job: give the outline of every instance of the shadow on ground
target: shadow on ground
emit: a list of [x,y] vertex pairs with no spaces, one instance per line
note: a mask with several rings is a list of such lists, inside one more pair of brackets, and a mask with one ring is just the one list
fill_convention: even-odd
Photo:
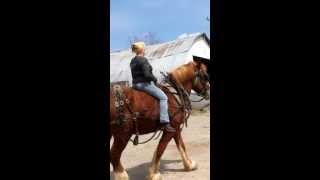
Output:
[[[181,160],[161,160],[160,163],[160,173],[162,174],[165,172],[185,172],[183,165]],[[144,180],[148,173],[148,168],[149,168],[151,164],[149,163],[144,163],[137,166],[130,168],[127,169],[128,174],[130,178],[130,180]],[[172,163],[180,163],[179,169],[175,169],[169,168],[166,166]],[[112,173],[111,172],[110,179],[113,180]]]

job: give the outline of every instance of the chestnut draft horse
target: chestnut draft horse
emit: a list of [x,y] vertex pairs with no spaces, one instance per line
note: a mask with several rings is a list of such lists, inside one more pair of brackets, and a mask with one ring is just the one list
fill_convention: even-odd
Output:
[[[195,170],[197,166],[196,162],[191,160],[187,154],[185,145],[181,136],[182,127],[190,114],[191,108],[189,97],[192,89],[193,90],[203,97],[209,99],[208,91],[210,88],[208,71],[207,70],[207,64],[203,62],[195,60],[187,64],[180,66],[168,74],[166,82],[172,87],[171,89],[163,83],[159,86],[168,96],[170,124],[176,129],[176,132],[167,132],[164,128],[159,144],[155,151],[151,164],[147,178],[149,180],[156,180],[161,178],[159,170],[160,164],[160,159],[171,139],[173,138],[181,155],[184,167],[188,171]],[[133,134],[145,134],[155,132],[161,128],[159,121],[159,101],[147,94],[129,87],[122,86],[118,86],[118,91],[120,87],[122,93],[115,93],[115,90],[110,90],[110,119],[109,121],[111,130],[109,136],[110,142],[113,135],[114,141],[110,153],[110,159],[114,170],[113,174],[115,180],[125,180],[129,179],[128,175],[120,161],[121,155],[130,139]],[[172,92],[173,88],[176,92]]]

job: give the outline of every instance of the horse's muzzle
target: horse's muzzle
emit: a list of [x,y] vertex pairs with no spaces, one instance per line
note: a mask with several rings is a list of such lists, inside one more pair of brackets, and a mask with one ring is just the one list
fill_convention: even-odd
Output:
[[208,81],[207,86],[207,90],[205,92],[205,97],[204,95],[205,99],[205,100],[209,100],[210,98],[210,84]]
[[206,90],[208,91],[204,91],[204,92],[198,95],[202,96],[205,100],[209,100],[210,98],[210,90]]
[[210,98],[210,93],[208,93],[208,90],[205,94],[205,98],[204,96],[205,100],[209,100]]

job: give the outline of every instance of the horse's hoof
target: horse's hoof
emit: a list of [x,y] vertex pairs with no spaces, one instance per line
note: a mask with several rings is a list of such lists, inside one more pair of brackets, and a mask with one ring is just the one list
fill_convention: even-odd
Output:
[[159,172],[158,173],[150,175],[148,175],[146,179],[149,180],[161,180],[162,178]]
[[190,163],[186,166],[185,165],[185,170],[189,171],[196,170],[198,167],[197,163],[195,161],[191,160],[190,159]]
[[122,171],[124,172],[114,172],[114,180],[129,180],[129,177],[126,171]]

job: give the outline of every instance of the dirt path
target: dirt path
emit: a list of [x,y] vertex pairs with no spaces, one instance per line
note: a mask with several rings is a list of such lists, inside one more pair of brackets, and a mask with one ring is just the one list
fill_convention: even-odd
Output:
[[[198,169],[194,171],[188,172],[184,171],[182,162],[179,153],[173,140],[169,144],[162,157],[160,168],[163,180],[206,180],[210,179],[210,111],[202,113],[195,111],[190,117],[188,121],[188,128],[184,128],[182,135],[186,145],[187,151],[192,160],[195,160],[198,164]],[[123,153],[121,161],[127,170],[131,180],[144,180],[147,174],[148,168],[159,139],[155,141],[153,140],[146,144],[135,146],[130,142]],[[152,133],[144,136],[140,136],[140,142],[152,136]],[[113,167],[110,163],[110,175]],[[114,178],[110,176],[110,180]]]

